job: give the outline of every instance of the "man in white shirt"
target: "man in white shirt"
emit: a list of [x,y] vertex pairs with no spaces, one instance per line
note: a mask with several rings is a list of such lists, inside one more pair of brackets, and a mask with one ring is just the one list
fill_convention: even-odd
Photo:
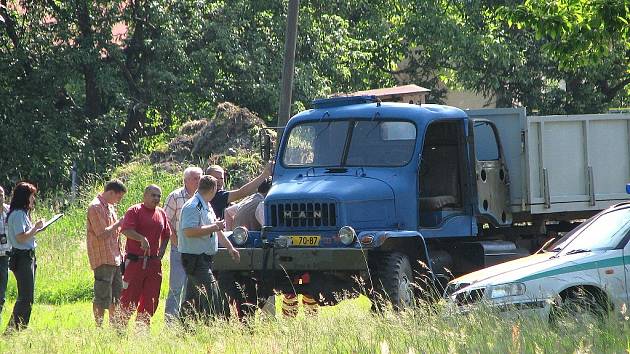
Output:
[[[271,186],[271,180],[266,180],[257,188],[257,193],[244,199],[244,200],[234,206],[227,208],[226,213],[231,213],[232,210],[228,211],[228,209],[235,207],[232,224],[233,227],[244,226],[251,231],[256,231],[261,230],[262,225],[264,225],[264,200]],[[226,215],[226,225],[227,223],[227,214]]]
[[[183,182],[184,186],[175,190],[169,194],[165,202],[164,209],[173,229],[178,230],[179,226],[181,210],[186,201],[193,197],[198,189],[203,170],[195,166],[190,166],[183,171]],[[182,290],[186,280],[186,275],[182,266],[181,259],[181,254],[178,249],[176,237],[171,241],[170,261],[169,290],[165,305],[165,317],[166,321],[171,321],[177,318],[179,310],[179,302]]]
[[[267,179],[257,188],[257,193],[247,198],[236,205],[237,207],[233,217],[233,221],[232,223],[234,227],[243,226],[249,230],[256,231],[261,230],[261,228],[264,224],[264,200],[272,185],[271,180]],[[275,314],[275,296],[270,296],[263,307],[264,312],[273,317]],[[227,221],[231,206],[230,208],[226,209],[226,225]]]

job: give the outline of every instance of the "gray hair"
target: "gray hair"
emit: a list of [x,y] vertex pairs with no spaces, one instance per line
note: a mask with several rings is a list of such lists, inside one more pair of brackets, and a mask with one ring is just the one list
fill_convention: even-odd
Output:
[[211,165],[206,168],[206,174],[211,174],[209,173],[214,172],[225,173],[224,169],[220,166],[215,164],[216,165]]
[[185,179],[189,177],[190,175],[195,174],[203,175],[203,171],[200,167],[194,166],[190,166],[186,168],[183,173],[183,178]]

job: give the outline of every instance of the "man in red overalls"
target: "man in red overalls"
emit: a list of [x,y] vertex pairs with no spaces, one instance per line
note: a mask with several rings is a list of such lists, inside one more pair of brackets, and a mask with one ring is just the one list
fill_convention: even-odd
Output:
[[171,233],[171,228],[164,210],[158,206],[161,198],[161,189],[156,185],[150,185],[145,188],[142,204],[132,205],[123,216],[122,233],[127,237],[125,261],[125,270],[123,276],[123,288],[120,301],[123,314],[123,324],[127,323],[132,313],[137,310],[137,320],[149,325],[150,319],[157,309],[162,278],[161,261],[166,249]]

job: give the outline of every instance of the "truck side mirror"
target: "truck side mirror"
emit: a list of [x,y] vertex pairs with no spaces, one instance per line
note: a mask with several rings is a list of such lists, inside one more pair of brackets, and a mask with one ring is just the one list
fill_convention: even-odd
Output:
[[261,158],[263,162],[266,162],[271,160],[271,147],[272,149],[271,136],[264,130],[263,129],[260,133],[260,148]]
[[628,184],[626,184],[626,190],[627,194],[630,194],[630,183]]

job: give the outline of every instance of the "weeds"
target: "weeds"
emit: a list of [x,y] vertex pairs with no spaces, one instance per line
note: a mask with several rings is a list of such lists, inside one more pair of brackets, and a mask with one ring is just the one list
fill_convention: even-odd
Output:
[[[119,332],[106,325],[96,329],[92,315],[92,276],[85,249],[85,207],[102,187],[103,181],[97,181],[92,185],[82,190],[77,201],[64,207],[65,217],[38,236],[36,298],[30,326],[26,331],[0,338],[0,352],[23,353],[53,353],[78,352],[111,353],[196,352],[259,353],[439,353],[445,352],[504,353],[624,352],[630,348],[630,329],[626,312],[599,322],[594,320],[570,321],[555,330],[549,326],[548,321],[534,317],[505,318],[491,308],[480,307],[464,315],[451,310],[442,303],[432,304],[421,302],[416,307],[398,312],[386,307],[377,315],[370,310],[370,301],[365,297],[342,301],[338,306],[321,308],[318,316],[299,315],[294,319],[282,319],[280,310],[275,318],[259,315],[244,323],[235,319],[213,321],[208,326],[196,323],[190,333],[177,325],[164,325],[164,299],[168,282],[168,256],[163,261],[164,274],[161,304],[148,329],[131,322],[126,331]],[[118,210],[120,216],[130,205],[140,202],[144,185],[158,183],[166,195],[181,184],[181,175],[164,172],[153,166],[136,162],[117,170],[114,175],[123,179],[129,190]],[[10,276],[9,302],[3,309],[1,331],[6,327],[15,296],[15,281]],[[36,209],[41,217],[52,215],[63,203],[44,200]],[[277,297],[277,309],[281,299]]]

